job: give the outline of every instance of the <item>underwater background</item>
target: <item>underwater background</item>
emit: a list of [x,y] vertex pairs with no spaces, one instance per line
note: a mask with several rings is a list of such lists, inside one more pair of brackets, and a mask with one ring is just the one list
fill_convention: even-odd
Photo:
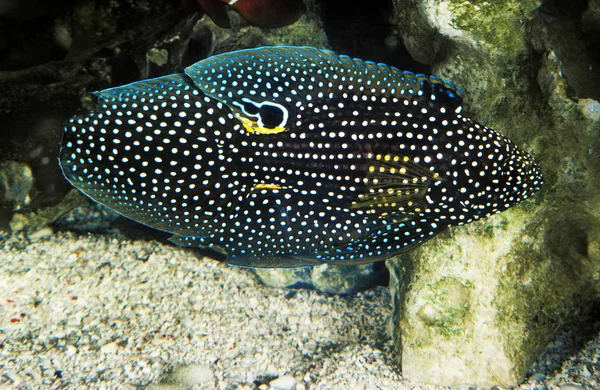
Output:
[[[598,307],[600,292],[600,163],[597,150],[600,113],[600,1],[458,1],[392,0],[357,6],[340,1],[224,1],[72,0],[68,1],[6,0],[0,2],[0,303],[0,386],[8,388],[228,388],[293,389],[351,388],[430,389],[455,388],[600,389],[600,317]],[[460,88],[465,115],[504,134],[539,162],[546,182],[539,193],[507,211],[461,227],[453,227],[415,249],[381,262],[342,266],[327,264],[304,268],[254,270],[227,266],[224,254],[174,246],[168,234],[131,221],[74,190],[58,167],[65,122],[75,114],[95,108],[94,92],[142,80],[174,74],[206,58],[247,48],[281,46],[311,46],[448,80]]]

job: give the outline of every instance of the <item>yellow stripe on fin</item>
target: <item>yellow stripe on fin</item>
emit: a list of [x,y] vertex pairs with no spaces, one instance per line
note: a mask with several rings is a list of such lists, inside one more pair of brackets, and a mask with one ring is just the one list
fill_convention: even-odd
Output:
[[424,198],[428,188],[434,183],[440,180],[439,174],[428,169],[406,156],[388,155],[377,155],[372,157],[363,180],[367,191],[359,196],[352,204],[352,208],[359,209],[366,209],[367,213],[374,210],[394,212],[399,211],[403,213],[420,212],[424,202]]

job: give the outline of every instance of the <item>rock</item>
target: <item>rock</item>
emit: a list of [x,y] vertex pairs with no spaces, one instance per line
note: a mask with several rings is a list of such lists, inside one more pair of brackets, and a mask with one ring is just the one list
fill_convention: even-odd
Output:
[[531,375],[528,380],[529,383],[541,382],[545,380],[546,380],[546,376],[544,374],[540,373],[536,373],[532,375]]
[[294,390],[296,386],[297,382],[297,381],[293,376],[285,375],[280,377],[279,377],[270,382],[269,385],[272,389],[279,390]]
[[349,294],[370,288],[379,283],[387,274],[387,270],[380,264],[371,263],[373,264],[340,266],[323,264],[311,268],[285,269],[268,269],[255,271],[263,283],[271,287],[286,288],[313,288],[324,293],[337,294]]
[[585,99],[580,99],[578,103],[580,109],[582,114],[592,123],[600,121],[600,102],[592,99],[587,98]]
[[312,284],[316,290],[326,293],[337,294],[348,294],[373,287],[378,281],[386,270],[378,265],[373,263],[369,264],[346,266],[328,265],[312,268],[311,277]]
[[146,57],[149,61],[158,65],[158,66],[162,66],[166,64],[168,61],[168,51],[165,49],[160,49],[152,48],[147,52]]
[[118,347],[117,343],[113,342],[111,342],[104,345],[100,348],[100,351],[105,354],[113,354],[117,352],[118,348]]
[[33,242],[39,240],[47,239],[48,238],[53,236],[54,232],[52,228],[50,227],[44,227],[28,235],[29,240]]
[[60,203],[55,206],[51,206],[37,209],[26,213],[17,213],[13,215],[10,224],[10,228],[13,233],[22,231],[31,234],[33,234],[39,230],[44,228],[50,223],[54,222],[74,209],[88,203],[84,195],[72,189],[64,198]]
[[538,17],[533,18],[529,24],[530,38],[534,47],[539,51],[552,50],[561,61],[561,72],[573,93],[580,98],[590,97],[596,100],[600,99],[600,80],[597,76],[597,71],[600,59],[597,52],[598,34],[600,27],[597,17],[593,10],[593,1],[589,7],[586,1],[575,0],[569,3],[562,3],[557,1],[545,2],[538,8],[537,13]]
[[33,176],[31,168],[26,164],[13,161],[8,161],[0,164],[0,207],[5,207],[15,209],[19,209],[29,204],[30,200],[30,192],[33,186]]
[[[516,282],[513,268],[506,265],[518,261],[520,268],[529,269],[529,256],[519,260],[520,249],[511,254],[511,248],[517,247],[523,238],[530,242],[536,238],[527,235],[529,213],[509,210],[482,223],[475,223],[441,236],[397,259],[389,262],[395,307],[393,320],[395,344],[401,346],[401,360],[403,376],[412,380],[453,386],[470,382],[482,387],[503,386],[519,383],[532,361],[525,362],[515,370],[516,361],[511,358],[518,348],[525,348],[525,341],[532,342],[533,334],[523,334],[525,323],[508,320],[517,314],[502,311],[517,311],[527,309],[526,305],[518,307],[512,290]],[[535,351],[528,351],[531,360],[537,358],[540,346]]]
[[268,286],[278,288],[295,288],[310,287],[312,286],[311,279],[311,268],[297,268],[295,269],[258,269],[254,271],[263,283]]
[[178,369],[170,376],[171,380],[177,384],[188,386],[198,385],[210,383],[214,380],[214,375],[212,370],[208,367],[203,365],[197,364],[193,364]]
[[[597,100],[585,95],[590,89],[575,71],[565,74],[561,54],[565,55],[571,70],[582,69],[592,55],[573,56],[568,54],[569,47],[584,47],[569,21],[552,21],[562,27],[549,28],[538,2],[510,0],[492,3],[451,0],[442,2],[395,0],[399,23],[397,27],[412,55],[431,65],[434,74],[450,80],[463,88],[466,114],[498,130],[534,154],[544,169],[546,184],[542,192],[520,206],[489,218],[442,234],[420,247],[389,261],[394,307],[392,323],[394,341],[399,353],[403,376],[410,380],[448,386],[458,386],[466,383],[482,387],[513,387],[520,383],[528,370],[560,328],[567,324],[600,296],[599,284],[593,277],[600,269],[600,196],[600,164],[594,151],[598,146]],[[590,86],[600,81],[597,77],[587,80]],[[522,23],[524,14],[529,23]],[[562,50],[552,51],[553,45]]]

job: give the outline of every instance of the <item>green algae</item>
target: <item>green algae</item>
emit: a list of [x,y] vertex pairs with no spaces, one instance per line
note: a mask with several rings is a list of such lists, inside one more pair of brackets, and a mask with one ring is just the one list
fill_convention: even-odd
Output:
[[[524,244],[516,244],[512,252],[512,257],[516,259],[527,259],[527,261],[509,261],[505,274],[499,285],[497,298],[494,303],[498,311],[497,326],[506,340],[505,348],[515,363],[515,370],[524,375],[554,336],[554,332],[561,326],[568,324],[581,314],[581,308],[591,303],[593,283],[580,267],[581,263],[576,261],[570,266],[564,266],[564,259],[539,252]],[[575,306],[572,302],[579,302]]]
[[541,3],[539,0],[520,0],[476,1],[452,1],[449,7],[454,17],[453,24],[455,28],[467,32],[478,42],[487,44],[496,55],[513,58],[526,49],[526,45],[524,32],[525,22]]
[[[428,300],[428,305],[421,309],[419,314],[425,325],[432,327],[440,334],[446,338],[459,335],[465,331],[465,322],[469,320],[472,283],[468,281],[463,281],[450,277],[445,277],[427,286],[433,295]],[[429,311],[423,309],[428,307],[432,309]]]
[[[533,18],[540,3],[532,0],[470,1],[418,2],[419,12],[409,9],[411,2],[398,0],[396,4],[407,20],[398,26],[409,50],[428,60],[434,73],[463,87],[465,115],[498,130],[533,154],[543,168],[546,185],[536,196],[501,214],[442,234],[402,257],[415,264],[408,269],[390,261],[394,293],[393,336],[402,356],[402,367],[406,377],[445,385],[469,382],[488,387],[494,384],[517,385],[557,331],[577,318],[600,297],[600,166],[598,155],[600,135],[598,101],[578,98],[565,77],[560,55],[540,44],[550,32],[540,18]],[[444,307],[443,290],[439,290],[440,281],[453,277],[463,284],[470,282],[468,305]],[[494,356],[498,363],[480,364],[481,356]],[[446,42],[445,48],[432,47],[432,42]],[[420,31],[426,31],[432,36],[422,39]]]

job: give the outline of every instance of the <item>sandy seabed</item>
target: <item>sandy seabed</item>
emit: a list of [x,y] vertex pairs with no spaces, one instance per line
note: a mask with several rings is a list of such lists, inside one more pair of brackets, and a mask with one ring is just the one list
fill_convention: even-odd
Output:
[[[13,238],[0,243],[0,388],[46,388],[257,389],[441,389],[445,387],[416,384],[401,378],[388,328],[392,301],[387,288],[381,287],[348,296],[331,296],[308,290],[289,290],[270,288],[262,285],[251,271],[232,267],[216,261],[200,258],[192,251],[150,241],[132,241],[94,235],[55,234],[50,231],[31,241]],[[600,336],[587,344],[585,350],[565,361],[551,377],[534,373],[521,389],[575,389],[600,388]]]

